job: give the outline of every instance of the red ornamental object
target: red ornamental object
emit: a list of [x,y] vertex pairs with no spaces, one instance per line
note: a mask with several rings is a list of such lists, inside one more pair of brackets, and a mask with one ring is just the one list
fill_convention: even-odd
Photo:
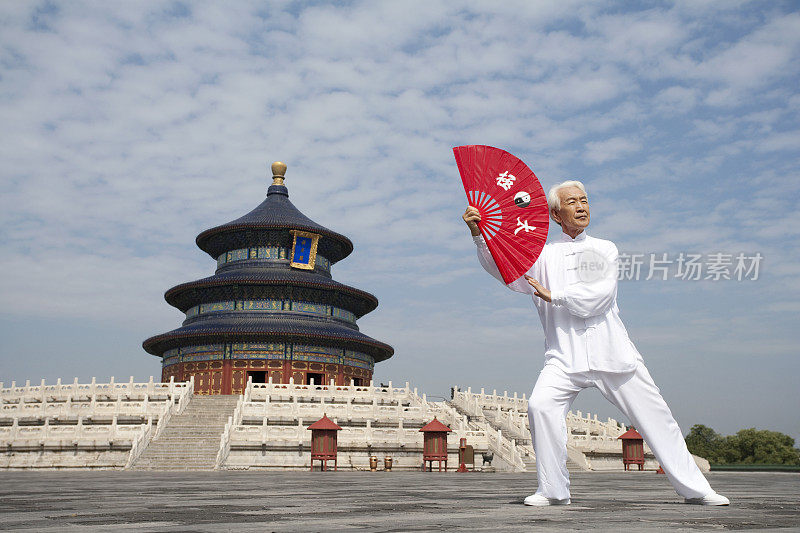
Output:
[[419,430],[424,435],[423,454],[423,470],[433,471],[433,462],[438,462],[439,471],[442,471],[442,463],[444,463],[445,472],[447,468],[447,433],[452,431],[449,427],[440,422],[435,416],[434,419]]
[[334,460],[334,470],[338,470],[337,463],[337,431],[343,429],[332,421],[325,414],[321,419],[315,422],[308,427],[312,432],[311,470],[313,471],[313,462],[318,459],[321,463],[320,469],[323,471],[327,470],[327,461]]
[[549,213],[545,193],[535,174],[518,158],[502,149],[483,145],[469,145],[452,148],[470,206],[477,208],[481,215],[479,227],[494,260],[506,284],[516,281],[531,268],[540,254],[546,241],[549,228]]
[[637,465],[640,471],[644,469],[644,461],[643,438],[634,428],[632,428],[617,438],[622,440],[622,452],[624,469],[629,470],[632,465]]

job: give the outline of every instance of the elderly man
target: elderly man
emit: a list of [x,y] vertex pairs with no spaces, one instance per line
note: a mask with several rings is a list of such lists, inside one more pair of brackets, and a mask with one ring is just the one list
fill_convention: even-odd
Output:
[[[551,188],[547,196],[550,215],[563,231],[558,241],[546,244],[539,258],[526,275],[508,286],[512,290],[532,295],[544,329],[545,339],[545,364],[530,396],[529,419],[537,465],[538,487],[536,493],[524,499],[526,505],[564,505],[570,503],[569,478],[567,467],[567,440],[566,415],[578,393],[584,388],[595,387],[627,416],[649,445],[676,491],[688,503],[707,505],[729,505],[728,499],[714,492],[689,453],[680,430],[621,321],[616,303],[618,252],[613,242],[588,236],[585,231],[590,219],[588,200],[584,185],[578,181],[566,181]],[[484,269],[503,283],[502,278],[478,229],[480,213],[470,206],[463,215],[477,246],[479,260]]]

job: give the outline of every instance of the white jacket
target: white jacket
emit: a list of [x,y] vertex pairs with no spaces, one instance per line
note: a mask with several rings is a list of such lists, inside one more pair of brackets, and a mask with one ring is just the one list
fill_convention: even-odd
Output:
[[[546,244],[536,262],[527,273],[551,291],[551,304],[534,295],[535,289],[522,277],[506,286],[512,290],[531,295],[538,311],[545,335],[545,364],[557,365],[566,373],[596,371],[621,373],[633,371],[641,357],[630,339],[620,318],[616,301],[617,293],[618,252],[613,242],[591,237],[584,231],[574,239],[562,232],[560,241]],[[484,269],[505,285],[483,237],[474,237],[480,262]]]

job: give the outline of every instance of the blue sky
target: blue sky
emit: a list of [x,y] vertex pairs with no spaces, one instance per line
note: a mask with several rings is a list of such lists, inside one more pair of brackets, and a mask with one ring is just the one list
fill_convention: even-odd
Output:
[[[162,292],[176,284],[211,275],[216,264],[193,244],[197,233],[250,211],[265,197],[270,162],[284,160],[291,200],[312,219],[352,238],[356,252],[332,269],[336,279],[374,293],[382,303],[359,323],[364,332],[396,347],[394,359],[376,366],[376,381],[410,382],[431,395],[446,396],[452,384],[529,393],[541,368],[543,335],[531,301],[502,287],[479,267],[468,231],[460,219],[466,202],[450,147],[485,143],[504,148],[526,161],[546,187],[569,177],[585,181],[592,206],[591,235],[613,240],[622,252],[646,254],[763,254],[758,280],[632,280],[619,283],[620,315],[684,431],[702,422],[726,434],[751,425],[800,436],[798,332],[800,255],[798,148],[800,13],[793,2],[442,2],[430,1],[335,3],[285,2],[7,2],[0,4],[0,339],[0,380],[158,376],[160,362],[140,349],[143,338],[177,327],[183,316],[164,302]],[[622,418],[594,391],[584,391],[574,408]]]

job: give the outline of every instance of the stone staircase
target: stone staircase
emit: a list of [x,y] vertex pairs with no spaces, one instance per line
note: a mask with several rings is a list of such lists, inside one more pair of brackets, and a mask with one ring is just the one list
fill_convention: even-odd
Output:
[[492,428],[496,429],[500,429],[508,436],[506,437],[515,439],[518,445],[527,445],[532,448],[531,436],[526,424],[524,433],[519,433],[516,428],[512,428],[505,424],[502,419],[498,417],[496,411],[489,409],[483,409],[482,411],[485,418]]
[[234,411],[240,396],[202,396],[194,395],[181,415],[173,415],[158,439],[151,442],[132,466],[133,470],[185,471],[190,470],[213,470],[220,443],[220,438],[228,419]]
[[[483,411],[478,417],[469,413],[459,405],[452,401],[446,401],[445,404],[452,408],[461,416],[467,416],[470,429],[481,431],[485,431],[494,434],[499,428],[505,438],[509,438],[509,433],[506,429],[498,427],[497,422],[490,421]],[[524,448],[520,448],[524,465],[524,471],[529,472],[536,472],[535,457],[531,448],[530,454]]]
[[[533,452],[532,447],[528,446],[523,447],[522,454],[523,463],[525,464],[525,472],[536,472],[536,464],[535,455]],[[568,463],[568,469],[569,467],[569,461]]]
[[[524,437],[511,430],[502,423],[500,419],[489,410],[483,409],[480,417],[470,416],[473,420],[477,418],[484,422],[494,431],[500,430],[508,438],[514,438],[519,446],[526,472],[536,472],[536,462],[531,439],[526,434]],[[574,460],[571,455],[579,456],[583,453],[568,444],[569,451],[566,465],[569,472],[585,471],[589,469],[580,463]],[[453,402],[446,402],[462,415],[468,414],[459,406]],[[581,462],[585,463],[585,459]]]

